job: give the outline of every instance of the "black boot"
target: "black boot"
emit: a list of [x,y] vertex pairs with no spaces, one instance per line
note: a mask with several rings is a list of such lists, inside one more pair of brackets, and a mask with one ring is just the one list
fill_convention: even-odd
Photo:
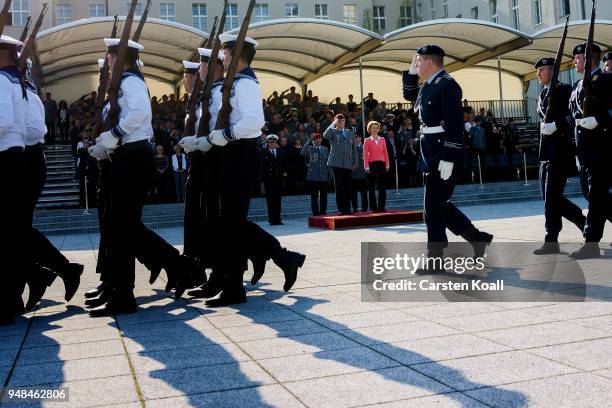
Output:
[[253,266],[253,271],[254,271],[253,275],[251,279],[251,284],[254,285],[260,280],[264,273],[267,260],[267,258],[262,256],[255,256],[250,259]]
[[32,310],[42,298],[46,290],[54,281],[57,275],[50,270],[37,264],[32,266],[32,268],[26,281],[29,288],[29,297],[25,309],[28,311]]
[[162,265],[158,264],[153,264],[149,265],[145,264],[145,267],[150,270],[150,275],[149,284],[153,285],[156,281],[160,274],[162,269]]
[[166,291],[173,288],[175,289],[175,299],[180,299],[185,291],[190,287],[192,281],[192,277],[197,275],[198,271],[201,269],[198,259],[183,255],[178,255],[172,259],[164,269],[166,270],[168,277],[168,282],[166,286]]
[[194,289],[188,291],[187,294],[192,297],[197,298],[211,298],[217,296],[222,290],[222,284],[223,282],[222,273],[213,271],[210,275],[209,279],[205,283]]
[[535,255],[540,255],[553,254],[560,253],[560,247],[558,242],[554,241],[545,241],[542,246],[534,250],[533,253]]
[[85,291],[85,295],[84,295],[86,299],[89,299],[97,297],[105,290],[107,286],[105,282],[101,282],[97,287],[86,292]]
[[86,299],[85,301],[85,305],[90,308],[95,308],[105,304],[106,303],[111,299],[113,291],[110,287],[107,287],[100,293],[98,297]]
[[116,315],[133,313],[137,312],[137,305],[132,291],[114,291],[109,301],[102,305],[89,311],[90,317],[107,317]]
[[216,296],[205,301],[205,304],[210,307],[220,307],[244,303],[247,301],[245,288],[240,281],[240,283],[236,282],[235,284],[230,287],[225,288]]
[[299,268],[303,266],[306,256],[296,252],[290,251],[285,248],[281,248],[272,258],[276,265],[283,270],[285,277],[285,282],[283,287],[286,292],[289,291],[295,282],[297,277],[297,272]]
[[65,289],[65,299],[68,303],[74,296],[79,287],[80,283],[80,278],[82,274],[84,269],[84,265],[79,264],[75,263],[70,263],[63,271],[57,272],[63,281]]
[[484,255],[486,247],[491,243],[493,239],[493,235],[479,230],[472,226],[469,230],[461,235],[463,238],[471,244],[474,250],[474,258],[482,258]]
[[597,242],[585,242],[579,249],[570,253],[569,256],[575,259],[584,259],[597,258],[601,257],[599,245]]

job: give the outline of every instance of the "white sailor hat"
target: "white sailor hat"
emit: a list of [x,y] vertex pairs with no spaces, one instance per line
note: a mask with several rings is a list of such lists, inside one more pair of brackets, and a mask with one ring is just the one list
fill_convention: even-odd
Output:
[[271,134],[267,136],[266,139],[268,142],[271,141],[278,141],[279,139],[279,137],[278,136],[274,134]]
[[[198,52],[200,56],[202,62],[207,62],[210,58],[212,54],[212,49],[204,48],[198,48]],[[223,52],[219,51],[218,54],[218,62],[222,62],[225,58]]]
[[106,60],[104,59],[98,59],[98,65],[101,70],[104,66]]
[[196,62],[187,61],[183,61],[185,72],[190,73],[194,73],[199,70],[200,64]]
[[[120,42],[120,38],[105,38],[104,41],[107,47],[114,47],[118,46]],[[128,43],[128,47],[140,51],[144,50],[144,46],[138,43],[131,40],[129,40]]]
[[[225,34],[220,34],[219,38],[222,44],[223,44],[223,48],[231,48],[237,40],[238,36],[233,34],[229,34],[223,33]],[[257,41],[252,38],[247,36],[246,38],[245,36],[245,44],[250,44],[255,49],[258,45]]]
[[23,42],[6,35],[1,35],[0,38],[0,45],[2,45],[23,46]]

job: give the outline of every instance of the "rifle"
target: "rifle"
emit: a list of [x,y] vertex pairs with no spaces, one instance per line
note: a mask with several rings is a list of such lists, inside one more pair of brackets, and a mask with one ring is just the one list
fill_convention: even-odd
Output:
[[9,12],[12,0],[5,0],[5,3],[2,10],[0,14],[0,35],[2,35],[5,27],[7,25]]
[[123,31],[118,46],[118,55],[114,65],[108,90],[109,102],[110,106],[103,128],[107,131],[113,128],[118,123],[120,110],[118,102],[120,86],[123,74],[124,65],[128,51],[128,42],[134,18],[137,0],[132,0],[130,8],[123,27]]
[[564,48],[568,30],[569,18],[569,14],[566,18],[566,21],[564,30],[563,35],[559,44],[554,66],[549,90],[550,88],[548,99],[548,105],[544,120],[544,123],[549,123],[554,121],[554,117],[553,100],[556,93],[554,91],[557,86],[559,82],[558,78],[559,76],[561,61],[563,57]]
[[255,4],[255,0],[250,0],[248,7],[235,44],[232,51],[232,59],[222,87],[222,104],[217,119],[215,129],[223,129],[230,126],[230,115],[232,110],[230,102],[232,88],[237,72],[239,62],[245,40],[248,27]]
[[582,84],[583,90],[583,102],[582,106],[583,110],[583,117],[592,116],[594,111],[593,101],[592,86],[591,64],[592,56],[592,50],[595,24],[596,8],[596,0],[592,0],[592,6],[591,19],[585,53],[585,67],[584,76]]
[[27,41],[24,45],[21,52],[18,62],[19,71],[24,75],[28,59],[33,52],[35,44],[36,37],[38,33],[43,22],[43,19],[47,9],[47,3],[43,3],[43,6],[40,14]]
[[144,11],[140,19],[139,24],[132,38],[133,42],[137,42],[139,41],[150,10],[152,1],[148,0]]
[[25,42],[31,23],[31,16],[29,16],[28,15],[27,20],[21,35],[20,38],[21,43]]
[[[96,100],[95,105],[96,118],[93,136],[94,140],[100,134],[103,125],[102,120],[102,114],[106,97],[106,93],[109,77],[109,71],[108,52],[106,53],[104,64],[100,73],[100,78]],[[116,38],[118,27],[118,15],[114,15],[114,22],[111,35],[111,38]]]

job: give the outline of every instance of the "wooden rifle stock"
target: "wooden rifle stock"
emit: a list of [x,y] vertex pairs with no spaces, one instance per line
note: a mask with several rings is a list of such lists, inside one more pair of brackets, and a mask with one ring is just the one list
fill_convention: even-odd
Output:
[[553,102],[557,93],[556,88],[559,82],[558,78],[559,76],[561,61],[562,60],[567,36],[569,20],[569,14],[566,18],[565,28],[559,45],[553,69],[553,72],[550,84],[548,99],[548,105],[544,120],[545,123],[550,123],[554,121],[555,114],[554,110],[554,106],[556,106],[556,102]]
[[592,68],[591,64],[592,56],[592,51],[596,13],[596,0],[592,0],[592,6],[591,19],[585,53],[585,61],[584,76],[582,84],[583,90],[583,117],[592,116],[594,111],[592,89]]
[[[93,136],[94,140],[101,132],[103,124],[102,121],[102,114],[106,97],[106,91],[108,86],[109,72],[108,51],[105,57],[103,67],[101,68],[100,77],[97,95],[95,103],[95,110],[96,114],[95,119],[95,124]],[[110,38],[116,38],[118,27],[118,15],[114,15],[114,22]]]
[[144,11],[140,19],[139,24],[132,38],[133,42],[137,42],[139,41],[142,34],[143,29],[148,17],[149,12],[152,4],[152,0],[148,0]]
[[249,24],[255,4],[255,0],[250,0],[248,7],[235,44],[232,51],[232,59],[222,87],[222,105],[218,115],[215,129],[223,129],[230,126],[230,122],[229,120],[232,109],[230,103],[231,94],[234,81],[236,76],[239,63]]
[[32,55],[35,43],[36,37],[42,25],[43,19],[47,9],[47,3],[43,3],[43,6],[40,14],[27,41],[23,47],[18,62],[19,70],[23,76],[25,72],[27,64],[27,59]]
[[9,10],[11,5],[12,0],[5,0],[5,2],[2,10],[0,14],[0,35],[2,35],[5,27],[7,25],[8,21]]

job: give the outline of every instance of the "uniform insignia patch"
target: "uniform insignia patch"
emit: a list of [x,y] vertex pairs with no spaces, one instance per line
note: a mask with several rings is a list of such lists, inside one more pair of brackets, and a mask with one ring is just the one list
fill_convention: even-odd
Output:
[[441,82],[442,77],[438,77],[434,82],[436,85],[439,84],[440,80]]

